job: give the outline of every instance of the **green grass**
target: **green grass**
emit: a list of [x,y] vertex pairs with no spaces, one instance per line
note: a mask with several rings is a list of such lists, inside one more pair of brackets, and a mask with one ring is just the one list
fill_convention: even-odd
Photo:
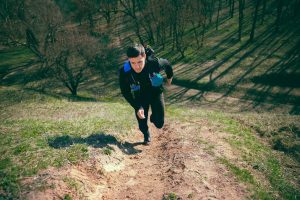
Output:
[[252,199],[268,200],[275,199],[273,195],[270,193],[266,192],[266,189],[257,182],[251,172],[246,169],[238,167],[225,158],[219,158],[220,162],[224,164],[239,180],[240,181],[249,184],[253,186],[252,190],[255,192],[251,196]]
[[[269,147],[261,143],[258,139],[253,133],[252,130],[244,126],[228,116],[216,115],[215,119],[225,128],[222,129],[231,134],[231,136],[226,140],[236,149],[237,149],[243,158],[243,160],[247,162],[249,166],[253,166],[253,163],[259,163],[259,166],[255,167],[258,171],[263,173],[270,183],[272,188],[279,192],[280,196],[284,199],[296,199],[300,197],[300,191],[293,185],[287,181],[285,175],[283,171],[283,165],[278,158],[277,158]],[[245,181],[255,185],[257,185],[251,177],[248,172],[239,169],[230,164],[225,162],[231,170]],[[266,190],[267,193],[271,193],[271,191]]]
[[[178,120],[182,122],[191,122],[201,119],[207,119],[207,125],[213,127],[214,135],[219,131],[229,133],[225,139],[240,156],[239,161],[246,164],[247,167],[235,164],[227,158],[219,158],[220,162],[222,163],[241,181],[251,185],[253,194],[252,199],[298,199],[300,195],[299,185],[293,181],[298,175],[297,171],[299,164],[286,155],[282,155],[272,149],[272,146],[266,145],[266,141],[262,140],[254,133],[256,133],[252,126],[255,122],[260,123],[260,126],[269,126],[269,132],[279,126],[285,126],[291,123],[296,123],[300,120],[298,116],[267,114],[252,114],[248,113],[240,114],[228,114],[220,112],[206,110],[198,108],[187,108],[184,106],[171,107],[167,109],[168,116],[173,120]],[[207,141],[199,140],[199,144],[205,145],[205,150],[210,150],[213,148]],[[290,166],[286,166],[287,163],[294,166],[293,170],[290,169]],[[264,184],[266,179],[269,184]],[[295,174],[291,173],[296,170]],[[280,120],[280,124],[276,123]],[[298,130],[294,128],[293,131]],[[270,124],[266,123],[267,120]]]
[[244,125],[252,129],[262,138],[267,141],[271,145],[273,149],[283,152],[288,155],[292,157],[298,162],[300,162],[299,155],[300,157],[300,142],[299,138],[300,134],[300,130],[299,117],[294,115],[275,114],[268,113],[270,114],[261,114],[259,115],[255,114],[243,116],[239,115],[234,118],[239,118],[239,122]]
[[72,200],[72,197],[68,194],[66,194],[63,199],[64,200]]
[[27,63],[31,60],[30,59],[34,58],[34,56],[27,48],[21,47],[14,47],[16,48],[11,48],[3,50],[0,51],[0,71],[2,72],[4,68],[17,67]]
[[177,194],[172,192],[170,193],[169,193],[165,195],[164,194],[163,200],[176,200],[180,198],[176,195]]
[[[49,166],[60,167],[66,164],[76,163],[83,160],[88,159],[89,155],[88,147],[103,148],[103,152],[111,156],[112,150],[107,144],[115,144],[122,135],[128,135],[131,131],[131,125],[136,122],[130,108],[119,103],[95,102],[70,102],[63,99],[56,99],[32,92],[32,96],[25,91],[17,92],[7,97],[7,88],[2,88],[0,94],[1,98],[5,97],[3,102],[0,127],[0,152],[1,156],[0,163],[0,187],[7,198],[17,196],[21,189],[20,182],[24,177],[33,175]],[[25,96],[26,96],[26,101],[18,101]],[[128,119],[125,122],[124,117]],[[13,103],[8,100],[12,99]],[[110,109],[109,113],[105,112]]]
[[105,147],[102,149],[103,153],[103,154],[111,156],[109,155],[112,155],[113,151],[113,149],[109,147]]
[[255,181],[253,176],[248,170],[244,169],[242,169],[229,162],[226,158],[220,158],[220,161],[228,167],[242,182],[250,183],[251,184],[255,184]]
[[214,151],[213,151],[215,147],[212,143],[211,145],[208,141],[206,141],[200,138],[198,139],[198,143],[204,145],[204,146],[203,150],[207,152],[208,154],[213,155],[214,155]]
[[[19,181],[24,177],[33,175],[42,169],[52,166],[60,167],[68,163],[76,163],[89,157],[88,146],[102,148],[103,154],[110,155],[114,152],[107,144],[114,144],[122,134],[129,135],[132,124],[136,123],[130,107],[119,102],[74,102],[63,99],[57,99],[33,92],[23,101],[9,104],[9,96],[4,102],[3,112],[8,114],[1,118],[0,129],[1,133],[0,138],[1,153],[0,168],[1,181],[0,186],[7,196],[16,196],[20,190]],[[221,130],[229,134],[226,140],[241,156],[241,161],[245,162],[251,170],[234,164],[225,158],[221,158],[221,162],[231,170],[239,180],[255,187],[253,198],[258,199],[272,199],[278,192],[283,199],[294,199],[299,193],[295,187],[286,178],[282,163],[271,148],[262,143],[254,133],[253,129],[247,127],[243,121],[238,121],[231,115],[220,112],[202,110],[198,108],[188,108],[184,106],[167,106],[167,115],[171,121],[192,122],[194,120],[205,119],[208,126],[212,126],[214,131]],[[205,145],[205,150],[213,153],[214,146],[200,139],[199,143]],[[14,99],[20,99],[19,95],[24,96],[27,91],[17,92],[10,97]],[[264,185],[261,177],[256,174],[261,175],[267,179],[272,189]],[[1,95],[6,95],[9,88],[2,88]],[[288,122],[281,121],[281,125]],[[295,121],[299,118],[294,116]]]
[[76,191],[80,190],[79,189],[79,185],[75,179],[71,178],[66,176],[66,177],[63,178],[63,181],[66,183],[68,187],[74,189]]

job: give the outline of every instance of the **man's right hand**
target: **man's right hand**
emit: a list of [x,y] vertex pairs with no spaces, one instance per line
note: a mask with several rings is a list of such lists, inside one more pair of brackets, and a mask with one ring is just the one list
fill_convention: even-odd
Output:
[[145,109],[141,108],[137,111],[137,117],[138,115],[139,119],[145,119],[144,110]]

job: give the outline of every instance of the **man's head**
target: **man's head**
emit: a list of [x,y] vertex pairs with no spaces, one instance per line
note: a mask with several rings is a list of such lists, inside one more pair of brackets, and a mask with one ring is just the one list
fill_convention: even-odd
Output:
[[127,49],[127,55],[129,62],[130,60],[131,66],[136,73],[140,73],[143,69],[145,65],[146,56],[145,49],[141,44],[135,44],[131,46]]

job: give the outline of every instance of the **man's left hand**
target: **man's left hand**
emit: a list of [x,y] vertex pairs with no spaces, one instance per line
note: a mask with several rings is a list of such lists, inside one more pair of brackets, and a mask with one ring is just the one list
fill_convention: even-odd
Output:
[[170,86],[172,82],[173,77],[169,79],[167,79],[167,86]]

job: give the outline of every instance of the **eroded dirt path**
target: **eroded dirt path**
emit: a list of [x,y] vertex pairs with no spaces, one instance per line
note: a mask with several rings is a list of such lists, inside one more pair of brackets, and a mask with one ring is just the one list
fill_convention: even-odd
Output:
[[[87,199],[94,200],[101,199],[108,200],[112,199],[153,200],[159,200],[171,194],[176,195],[177,199],[244,199],[249,195],[245,186],[238,182],[234,177],[217,159],[221,157],[225,157],[233,160],[235,156],[229,145],[222,140],[222,133],[214,133],[208,126],[205,121],[195,121],[182,123],[172,122],[167,123],[162,130],[158,130],[151,126],[152,137],[152,141],[149,146],[145,146],[140,143],[144,137],[136,130],[134,134],[125,139],[125,143],[121,145],[120,144],[110,145],[114,150],[112,155],[104,155],[99,148],[90,147],[90,159],[76,165],[69,165],[59,169],[53,168],[40,172],[37,176],[24,180],[24,184],[31,186],[31,192],[25,192],[24,196],[29,199],[63,199],[68,195],[73,199]],[[33,185],[51,185],[44,190],[38,189]]]
[[[130,155],[125,160],[125,168],[111,175],[108,185],[109,187],[103,196],[103,199],[161,199],[171,193],[176,195],[178,199],[244,199],[246,194],[244,187],[235,180],[225,175],[229,173],[226,168],[216,161],[216,157],[209,151],[204,150],[207,146],[201,146],[195,135],[198,134],[196,129],[188,123],[182,125],[174,124],[168,124],[161,130],[151,129],[152,133],[152,143],[148,146],[138,145],[134,147],[142,152],[134,155]],[[142,136],[136,133],[135,137],[131,138],[132,142],[142,140]],[[202,136],[205,137],[209,133],[207,129],[203,129]]]

